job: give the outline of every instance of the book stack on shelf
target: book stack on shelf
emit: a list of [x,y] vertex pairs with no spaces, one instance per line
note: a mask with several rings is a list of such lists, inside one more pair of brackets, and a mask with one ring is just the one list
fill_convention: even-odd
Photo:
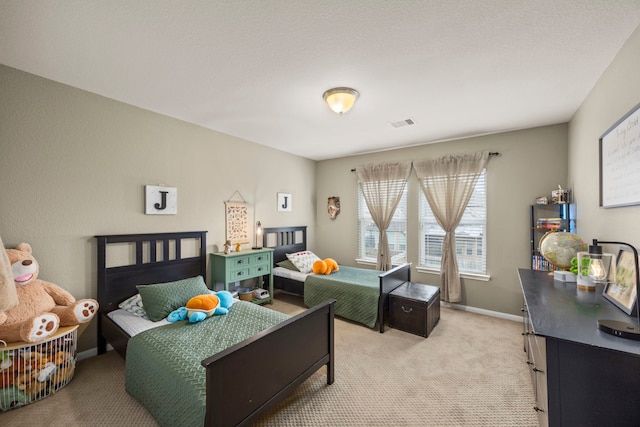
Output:
[[560,218],[539,218],[538,217],[536,226],[540,229],[559,230],[561,227],[561,223],[562,219]]
[[532,258],[532,270],[549,271],[554,271],[555,267],[541,255],[533,255]]

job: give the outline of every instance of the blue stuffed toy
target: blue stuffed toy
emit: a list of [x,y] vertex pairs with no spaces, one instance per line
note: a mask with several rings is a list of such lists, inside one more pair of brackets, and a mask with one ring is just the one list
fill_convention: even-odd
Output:
[[190,323],[195,323],[200,322],[214,315],[223,315],[228,313],[231,306],[234,302],[233,296],[227,291],[221,291],[217,292],[212,292],[209,294],[201,295],[191,298],[187,303],[185,307],[181,307],[175,310],[168,315],[167,319],[171,324],[188,318]]

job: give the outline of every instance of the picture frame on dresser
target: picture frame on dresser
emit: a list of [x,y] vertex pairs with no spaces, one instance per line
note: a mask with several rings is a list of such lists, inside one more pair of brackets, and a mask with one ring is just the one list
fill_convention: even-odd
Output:
[[615,282],[608,282],[605,286],[603,292],[603,297],[612,303],[628,315],[635,316],[638,308],[637,303],[636,274],[639,274],[635,270],[634,254],[629,248],[621,247],[616,258],[616,278]]

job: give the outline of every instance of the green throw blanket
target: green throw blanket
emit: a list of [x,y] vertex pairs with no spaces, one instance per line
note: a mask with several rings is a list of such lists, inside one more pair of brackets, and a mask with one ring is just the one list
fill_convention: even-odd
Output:
[[336,299],[335,310],[336,315],[365,325],[371,328],[375,326],[378,314],[379,286],[379,275],[383,273],[382,271],[340,266],[339,271],[326,275],[318,275],[312,274],[307,277],[304,283],[304,303],[306,307],[312,307],[329,299]]
[[126,391],[139,401],[154,417],[161,426],[204,426],[206,397],[206,379],[205,368],[201,365],[201,361],[287,319],[289,316],[248,302],[238,301],[230,309],[227,315],[215,316],[194,324],[183,321],[149,330],[132,337],[128,344],[126,362]]

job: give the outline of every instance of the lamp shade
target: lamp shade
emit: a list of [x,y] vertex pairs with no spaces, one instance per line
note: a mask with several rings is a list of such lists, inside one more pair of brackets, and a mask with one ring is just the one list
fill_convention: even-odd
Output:
[[345,87],[340,87],[327,90],[323,95],[323,98],[331,110],[339,114],[343,114],[350,110],[359,96],[359,93],[353,89]]

